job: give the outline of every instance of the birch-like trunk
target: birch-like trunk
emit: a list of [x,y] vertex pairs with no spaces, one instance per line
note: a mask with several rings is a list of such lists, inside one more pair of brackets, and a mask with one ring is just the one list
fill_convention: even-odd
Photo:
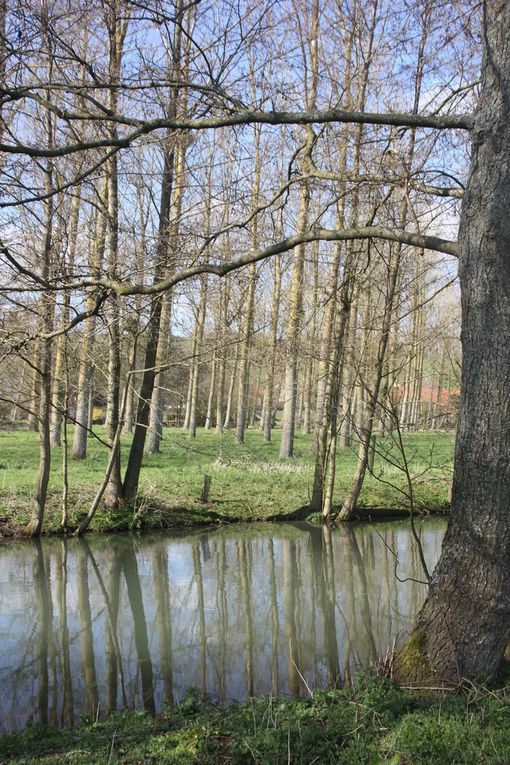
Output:
[[[93,358],[95,339],[96,317],[91,315],[83,324],[83,336],[80,345],[76,408],[72,453],[72,460],[81,460],[86,458],[87,442],[87,437],[89,429],[89,414],[93,374],[94,369]],[[101,208],[96,217],[95,224],[94,240],[89,255],[89,267],[92,273],[99,273],[105,252],[108,199],[108,181],[106,177],[100,196],[100,202]],[[91,310],[94,305],[94,290],[89,288],[86,298],[86,309]]]
[[[290,289],[286,345],[286,363],[284,387],[283,391],[284,403],[281,440],[279,458],[293,457],[297,395],[297,371],[302,308],[302,285],[305,250],[305,245],[300,245],[294,249],[293,266]],[[307,186],[305,182],[301,186],[298,230],[301,232],[305,230],[307,223],[308,215],[309,195]]]

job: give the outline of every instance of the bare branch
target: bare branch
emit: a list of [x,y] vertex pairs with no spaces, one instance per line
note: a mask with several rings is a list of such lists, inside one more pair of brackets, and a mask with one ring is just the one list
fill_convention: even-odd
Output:
[[18,143],[0,143],[0,151],[10,154],[19,154],[34,157],[61,157],[87,150],[111,147],[125,148],[131,145],[136,139],[160,129],[199,131],[224,127],[255,124],[278,125],[290,124],[303,125],[341,123],[368,124],[418,128],[471,130],[474,123],[474,116],[470,114],[450,115],[423,115],[400,113],[385,113],[359,112],[336,109],[322,111],[316,110],[304,112],[270,111],[248,110],[199,119],[171,118],[160,118],[152,120],[145,120],[103,113],[96,115],[86,112],[70,112],[58,109],[60,118],[67,120],[113,122],[136,128],[132,132],[120,137],[107,137],[88,142],[87,141],[52,147],[41,147]]

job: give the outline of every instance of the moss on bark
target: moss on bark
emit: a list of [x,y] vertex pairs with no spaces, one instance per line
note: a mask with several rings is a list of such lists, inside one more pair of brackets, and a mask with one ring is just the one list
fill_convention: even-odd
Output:
[[420,628],[416,627],[412,632],[409,638],[403,646],[397,652],[395,656],[394,669],[394,676],[398,683],[419,683],[430,684],[434,674],[428,659],[425,646],[425,634]]

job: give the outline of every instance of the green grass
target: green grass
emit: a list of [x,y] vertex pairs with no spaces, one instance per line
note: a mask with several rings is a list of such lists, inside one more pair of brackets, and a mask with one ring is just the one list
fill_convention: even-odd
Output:
[[[259,430],[248,430],[245,445],[236,445],[232,431],[218,437],[214,432],[200,430],[196,439],[191,440],[179,429],[166,429],[160,454],[144,457],[139,499],[135,507],[111,511],[100,510],[93,525],[96,530],[128,528],[154,528],[202,523],[290,518],[306,513],[312,486],[314,457],[311,436],[297,436],[295,444],[295,456],[287,461],[278,458],[280,431],[275,431],[273,441],[266,445]],[[37,469],[38,442],[36,433],[19,431],[0,431],[0,512],[5,530],[26,524],[30,511],[30,497]],[[404,436],[407,457],[410,462],[417,508],[436,511],[447,509],[454,434],[428,431]],[[101,481],[107,458],[107,449],[95,439],[89,439],[87,460],[69,463],[70,500],[69,504],[71,525],[75,524],[86,511]],[[390,464],[379,454],[375,459],[374,471],[380,480],[368,474],[359,502],[360,509],[394,510],[408,507],[407,497],[399,490],[405,487],[405,478],[400,469]],[[62,449],[54,450],[46,524],[47,531],[57,530],[59,524],[62,484]],[[335,502],[340,504],[349,488],[356,464],[356,449],[338,450]],[[380,440],[378,450],[389,454],[391,461],[401,464],[401,457],[390,440]],[[208,473],[212,479],[209,501],[206,505],[199,501],[204,473]],[[127,455],[129,440],[123,439],[123,458]],[[98,435],[104,436],[102,429],[97,428]]]
[[116,765],[120,764],[228,765],[301,765],[333,763],[337,765],[367,765],[381,763],[397,765],[437,765],[444,762],[453,765],[496,765],[510,762],[510,687],[492,691],[471,689],[469,693],[433,696],[400,689],[389,680],[363,674],[352,689],[317,692],[307,699],[287,700],[263,697],[222,710],[191,690],[179,705],[169,705],[163,714],[154,719],[145,713],[121,712],[98,722],[85,720],[76,729],[60,731],[28,726],[22,733],[0,736],[0,759],[2,763],[44,765],[67,763]]

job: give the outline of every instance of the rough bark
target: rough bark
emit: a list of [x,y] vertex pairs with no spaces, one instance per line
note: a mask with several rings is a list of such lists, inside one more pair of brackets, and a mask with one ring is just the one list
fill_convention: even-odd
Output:
[[510,554],[510,516],[508,510],[510,491],[510,390],[508,386],[510,374],[510,272],[508,254],[510,250],[510,220],[508,214],[508,198],[510,191],[510,100],[508,90],[510,79],[510,5],[502,0],[492,0],[485,5],[485,50],[482,74],[481,96],[474,130],[470,180],[462,207],[459,246],[459,269],[462,305],[462,389],[456,445],[451,514],[442,554],[433,576],[427,599],[418,617],[411,637],[397,658],[398,677],[436,683],[442,680],[456,683],[464,678],[485,680],[494,676],[502,659],[510,627],[510,578],[507,571]]

